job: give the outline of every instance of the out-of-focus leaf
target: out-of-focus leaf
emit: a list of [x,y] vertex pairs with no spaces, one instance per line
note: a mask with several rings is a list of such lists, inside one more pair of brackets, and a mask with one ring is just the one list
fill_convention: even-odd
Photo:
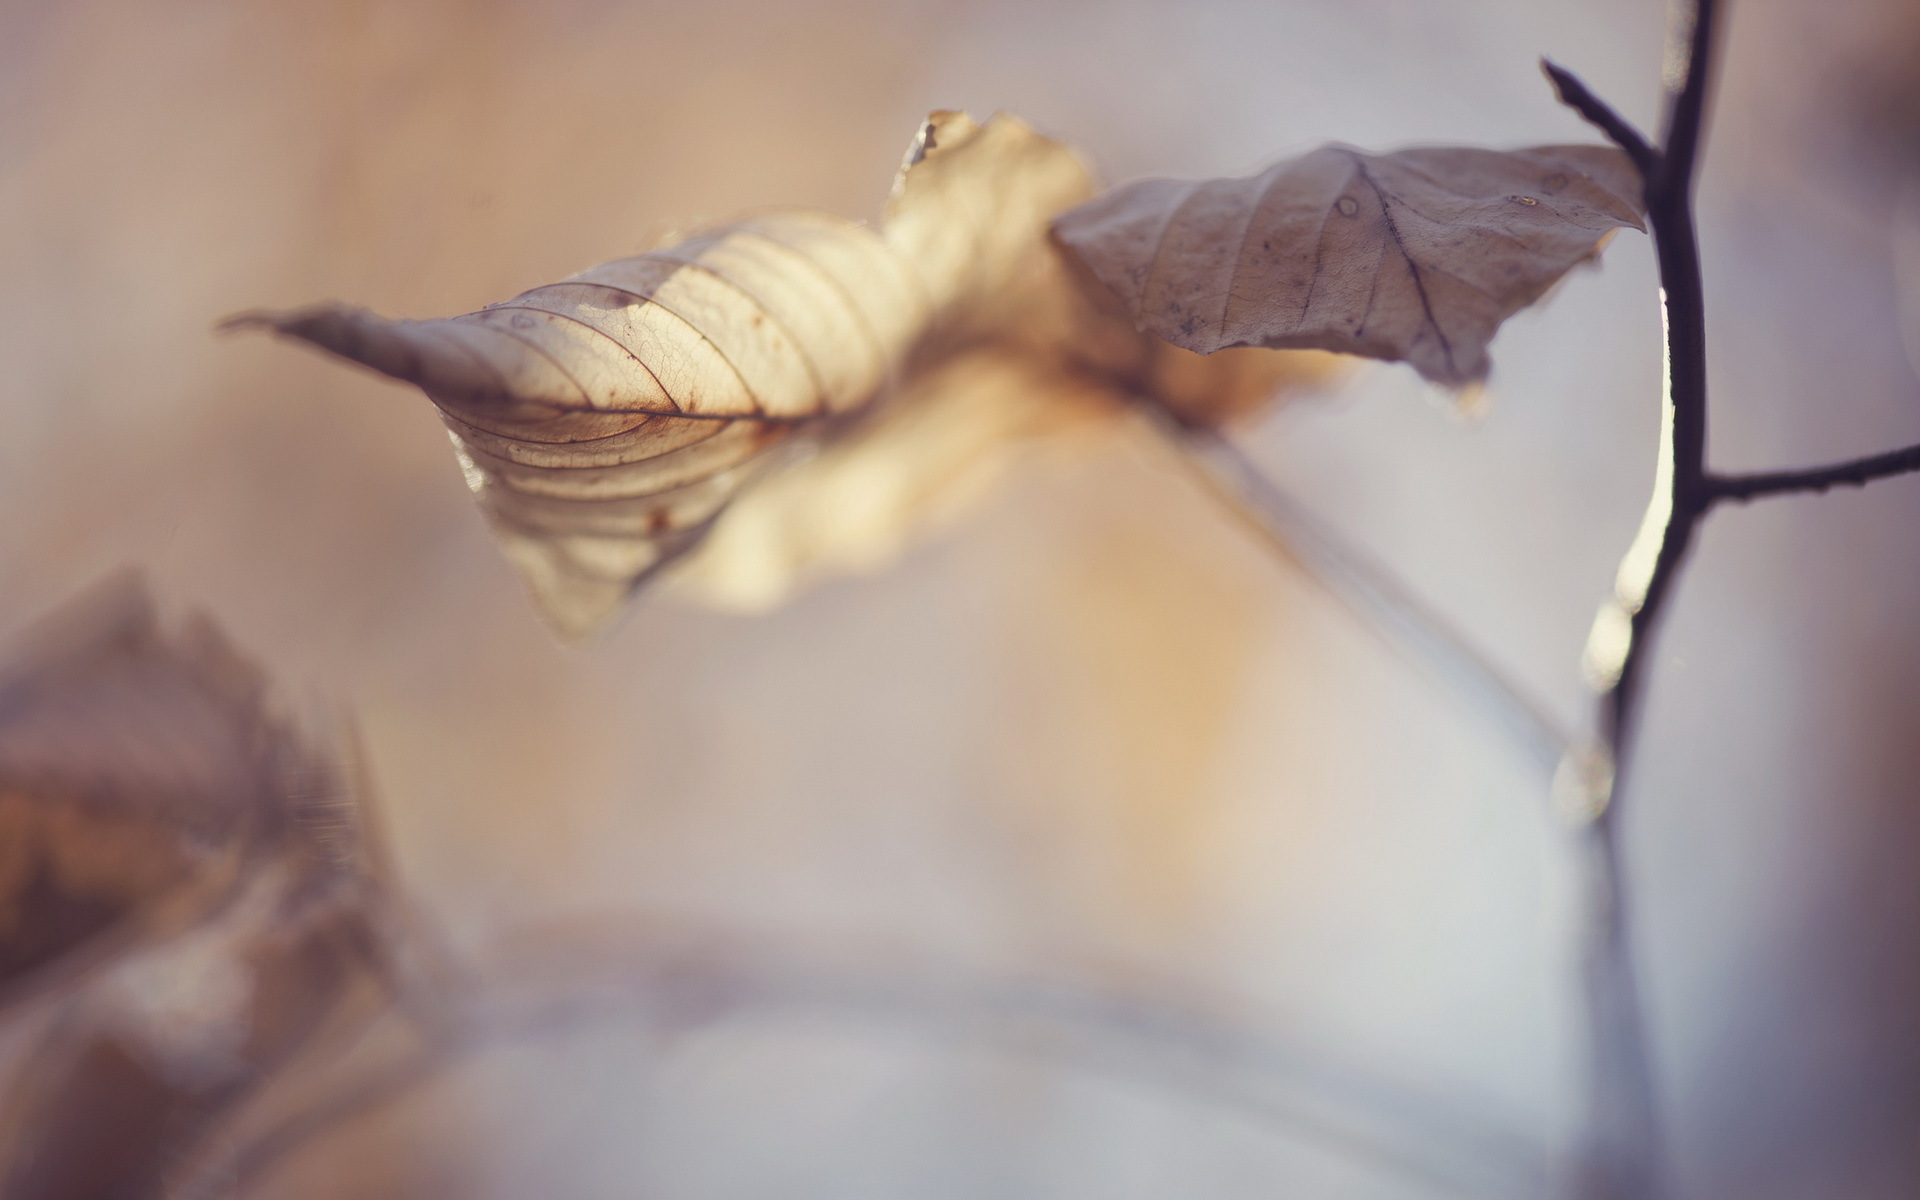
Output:
[[1238,346],[1316,348],[1407,362],[1430,381],[1457,387],[1484,380],[1490,366],[1485,347],[1506,317],[1536,300],[1571,267],[1593,256],[1612,230],[1640,227],[1641,179],[1625,153],[1605,146],[1569,145],[1502,152],[1472,148],[1420,148],[1375,157],[1344,146],[1326,146],[1250,178],[1192,183],[1154,179],[1117,190],[1063,215],[1055,233],[1123,303],[1136,326],[1200,354]]
[[871,230],[820,214],[784,212],[757,216],[639,256],[609,263],[471,314],[441,320],[393,321],[340,305],[234,318],[233,325],[265,325],[422,387],[443,412],[468,479],[510,558],[520,568],[546,615],[564,636],[581,637],[603,622],[650,573],[693,545],[723,506],[764,466],[764,452],[800,431],[870,403],[925,320],[926,301],[894,253]]
[[28,633],[27,651],[0,675],[0,987],[12,999],[31,993],[122,946],[195,919],[233,882],[247,854],[285,820],[282,786],[293,767],[260,707],[261,680],[205,622],[192,622],[179,636],[166,637],[143,590],[131,576],[109,582]]
[[740,611],[761,611],[783,601],[797,586],[821,574],[878,569],[917,535],[947,522],[990,486],[1018,450],[1040,436],[1065,433],[1112,416],[1115,401],[1104,388],[1029,357],[986,351],[956,357],[919,374],[884,412],[748,492],[720,519],[707,543],[674,575],[675,586],[710,604]]
[[271,1083],[292,1059],[339,1034],[350,1034],[387,1004],[388,996],[376,931],[356,889],[340,879],[324,883],[282,856],[248,874],[245,884],[204,924],[131,954],[80,989],[11,1087],[0,1120],[0,1190],[18,1200],[106,1196],[129,1199],[164,1196],[170,1178],[201,1155],[221,1153],[214,1132],[235,1109]]
[[169,633],[136,581],[122,578],[28,634],[29,653],[0,682],[0,818],[8,823],[0,888],[0,943],[14,1019],[51,1019],[0,1101],[0,1194],[15,1199],[160,1196],[169,1176],[206,1143],[215,1124],[332,1029],[360,1022],[388,1002],[387,953],[355,795],[346,772],[268,711],[261,677],[202,619]]

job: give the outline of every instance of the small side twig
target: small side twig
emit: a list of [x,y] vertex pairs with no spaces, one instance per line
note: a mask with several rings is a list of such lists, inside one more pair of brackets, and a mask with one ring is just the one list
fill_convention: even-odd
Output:
[[1559,99],[1604,132],[1629,156],[1645,180],[1652,180],[1658,172],[1660,154],[1637,129],[1591,92],[1582,81],[1550,60],[1542,58],[1540,64],[1543,71],[1554,85]]
[[1570,73],[1547,63],[1546,70],[1562,99],[1621,146],[1643,172],[1648,220],[1657,255],[1667,338],[1666,371],[1656,485],[1638,534],[1619,567],[1613,597],[1597,617],[1585,656],[1590,679],[1600,687],[1600,732],[1611,758],[1609,771],[1590,773],[1596,793],[1583,799],[1585,872],[1589,927],[1584,976],[1592,1052],[1588,1139],[1577,1186],[1589,1200],[1656,1200],[1665,1193],[1661,1169],[1662,1133],[1644,1015],[1631,940],[1626,884],[1617,835],[1620,791],[1653,633],[1701,520],[1716,500],[1706,467],[1708,417],[1704,303],[1692,194],[1709,81],[1715,21],[1715,0],[1682,0],[1684,27],[1661,145],[1657,149]]
[[1822,493],[1836,486],[1860,486],[1879,478],[1920,471],[1920,444],[1894,451],[1821,467],[1790,471],[1710,476],[1708,481],[1715,501],[1744,502],[1764,497],[1805,492]]

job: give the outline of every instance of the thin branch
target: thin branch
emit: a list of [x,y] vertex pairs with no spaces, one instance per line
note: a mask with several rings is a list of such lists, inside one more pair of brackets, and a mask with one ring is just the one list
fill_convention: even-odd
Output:
[[1392,643],[1476,702],[1495,723],[1516,739],[1544,774],[1551,775],[1569,752],[1574,740],[1550,710],[1494,663],[1472,640],[1422,600],[1385,565],[1351,544],[1280,487],[1230,439],[1212,429],[1183,422],[1158,404],[1143,398],[1140,405],[1166,440],[1218,495],[1286,557]]
[[1641,173],[1643,180],[1650,181],[1658,174],[1660,154],[1636,128],[1596,95],[1577,76],[1543,57],[1540,61],[1541,68],[1553,84],[1561,102],[1575,109],[1581,116],[1601,130],[1627,154]]
[[1920,470],[1920,444],[1907,448],[1821,467],[1791,471],[1709,476],[1709,484],[1715,501],[1743,502],[1774,495],[1809,492],[1820,493],[1836,486],[1863,486],[1872,480]]
[[1661,142],[1661,155],[1665,170],[1659,181],[1659,191],[1673,199],[1689,198],[1705,123],[1705,109],[1710,90],[1717,13],[1715,0],[1681,1],[1672,10],[1676,18],[1667,75],[1671,86],[1678,85],[1672,94]]
[[1613,765],[1600,794],[1588,798],[1583,877],[1590,921],[1584,980],[1593,1057],[1587,1146],[1578,1187],[1588,1200],[1656,1200],[1663,1195],[1661,1126],[1635,960],[1618,835],[1620,788],[1636,723],[1651,639],[1701,520],[1718,498],[1706,468],[1708,405],[1703,287],[1692,203],[1692,191],[1710,82],[1716,13],[1714,0],[1678,0],[1679,52],[1669,71],[1669,105],[1661,148],[1637,149],[1645,140],[1567,72],[1547,67],[1562,99],[1605,130],[1642,164],[1649,224],[1657,255],[1667,339],[1661,434],[1655,487],[1638,534],[1621,562],[1612,598],[1596,619],[1585,657],[1589,676],[1600,687],[1601,731]]

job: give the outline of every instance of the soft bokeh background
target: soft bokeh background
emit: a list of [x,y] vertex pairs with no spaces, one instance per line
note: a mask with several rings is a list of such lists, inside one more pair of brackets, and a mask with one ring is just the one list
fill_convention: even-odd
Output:
[[[1276,1052],[1181,1074],[1138,1070],[1136,1038],[1101,1070],[994,1019],[768,1000],[663,1039],[611,1024],[501,1051],[321,1139],[261,1194],[324,1195],[372,1174],[401,1194],[604,1196],[1155,1196],[1527,1194],[1556,1177],[1576,1128],[1580,1062],[1573,879],[1541,776],[1493,728],[1229,521],[1164,451],[1121,431],[1037,450],[980,506],[879,574],[827,583],[766,617],[723,616],[657,593],[600,643],[564,651],[544,631],[474,512],[431,407],[416,393],[264,339],[216,339],[210,323],[234,309],[338,297],[404,316],[459,313],[740,210],[778,202],[873,217],[916,121],[930,107],[1007,108],[1084,149],[1109,178],[1237,173],[1322,141],[1523,143],[1587,138],[1535,71],[1546,52],[1646,124],[1655,120],[1664,13],[1648,0],[1085,3],[746,3],[8,0],[0,18],[0,627],[15,628],[120,563],[141,562],[170,603],[209,609],[298,698],[322,697],[357,714],[402,881],[457,944],[480,956],[527,930],[587,921],[956,979],[1049,977],[1213,1008]],[[1909,1196],[1920,1183],[1920,885],[1919,480],[1716,515],[1662,643],[1627,837],[1678,1190],[1688,1196]],[[1574,664],[1650,484],[1660,354],[1650,250],[1631,234],[1497,340],[1493,412],[1471,425],[1431,403],[1404,369],[1363,371],[1333,399],[1298,403],[1246,434],[1254,453],[1355,540],[1386,557],[1571,721],[1585,712]],[[1900,0],[1746,0],[1733,8],[1702,193],[1719,465],[1761,469],[1865,453],[1920,439],[1920,380],[1902,347],[1898,263],[1917,276],[1915,13]],[[1288,1098],[1261,1108],[1219,1102],[1229,1066]]]

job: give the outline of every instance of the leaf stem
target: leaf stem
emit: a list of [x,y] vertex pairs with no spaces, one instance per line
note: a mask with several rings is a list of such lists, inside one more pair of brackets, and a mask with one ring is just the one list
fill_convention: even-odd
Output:
[[1183,421],[1151,398],[1141,397],[1138,403],[1157,429],[1218,497],[1312,579],[1416,661],[1478,703],[1491,720],[1511,735],[1545,774],[1551,774],[1571,751],[1574,740],[1552,712],[1502,669],[1466,635],[1424,601],[1383,563],[1351,544],[1272,480],[1233,440],[1211,428]]

